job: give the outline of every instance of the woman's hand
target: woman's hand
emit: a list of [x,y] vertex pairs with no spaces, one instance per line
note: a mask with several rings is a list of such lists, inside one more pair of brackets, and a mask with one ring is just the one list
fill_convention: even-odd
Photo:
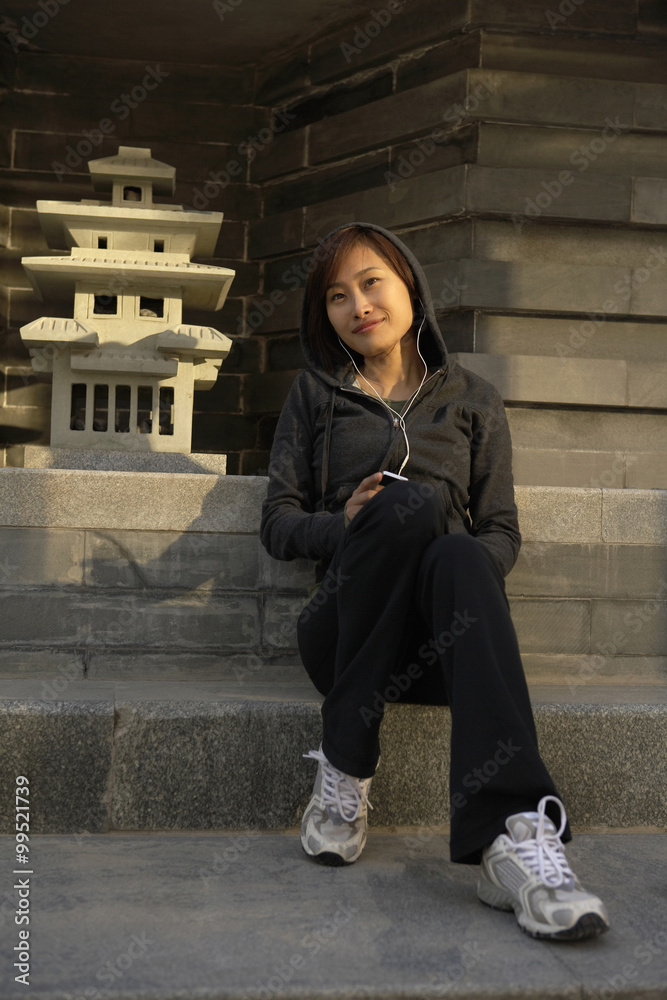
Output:
[[345,511],[350,522],[360,509],[381,490],[385,487],[379,486],[382,476],[382,472],[377,472],[363,479],[359,485],[348,500],[345,506]]

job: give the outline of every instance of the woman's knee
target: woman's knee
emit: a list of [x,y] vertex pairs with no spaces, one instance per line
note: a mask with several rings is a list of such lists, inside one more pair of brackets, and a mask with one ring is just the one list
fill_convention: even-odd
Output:
[[464,531],[443,535],[433,540],[424,553],[423,564],[426,568],[430,567],[444,571],[449,576],[460,568],[466,571],[484,572],[491,568],[489,559],[483,545],[475,537]]
[[377,529],[387,533],[390,538],[395,539],[416,536],[428,537],[442,533],[446,528],[446,517],[443,499],[439,491],[430,484],[409,481],[393,483],[378,493],[362,510],[357,516],[365,515],[358,525],[373,523]]

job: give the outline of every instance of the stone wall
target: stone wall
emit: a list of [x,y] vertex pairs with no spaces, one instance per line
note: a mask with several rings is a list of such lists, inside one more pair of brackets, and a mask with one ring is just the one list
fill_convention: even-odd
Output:
[[518,482],[535,485],[664,487],[667,483],[667,439],[664,425],[667,323],[665,175],[667,67],[664,57],[667,16],[657,4],[622,0],[618,3],[471,0],[459,3],[430,2],[383,8],[385,14],[344,28],[260,76],[257,96],[271,103],[284,102],[293,118],[270,152],[251,164],[251,178],[261,185],[263,218],[249,223],[249,258],[263,262],[263,297],[247,311],[246,322],[266,339],[267,373],[248,378],[247,406],[254,412],[277,411],[301,358],[296,330],[300,295],[313,247],[333,226],[363,218],[398,231],[424,264],[449,345],[462,363],[495,382],[508,405]]
[[[235,338],[235,346],[213,391],[198,394],[193,449],[228,452],[230,474],[265,474],[277,414],[301,360],[297,331],[301,292],[313,247],[330,228],[349,219],[368,219],[399,231],[423,261],[453,348],[464,363],[499,382],[508,403],[520,480],[528,484],[651,487],[667,485],[667,432],[663,426],[667,289],[660,254],[667,224],[665,163],[667,78],[667,15],[656,0],[560,0],[455,0],[390,0],[373,14],[256,71],[229,73],[215,67],[161,66],[166,78],[131,110],[121,96],[142,85],[147,69],[143,64],[113,61],[106,65],[27,51],[8,72],[7,142],[1,169],[8,237],[3,259],[8,331],[0,341],[3,441],[10,444],[6,464],[22,464],[20,443],[47,441],[49,386],[31,376],[17,327],[42,313],[20,268],[21,254],[46,251],[33,211],[35,199],[89,197],[84,158],[112,153],[119,141],[151,146],[153,155],[177,166],[177,202],[226,213],[215,262],[237,268],[237,278],[217,326]],[[105,118],[114,128],[59,181],[53,168]],[[610,291],[627,280],[635,297],[604,310]],[[594,436],[588,452],[580,448],[594,410]],[[650,282],[642,283],[640,271],[655,264]],[[569,368],[554,367],[567,353]]]

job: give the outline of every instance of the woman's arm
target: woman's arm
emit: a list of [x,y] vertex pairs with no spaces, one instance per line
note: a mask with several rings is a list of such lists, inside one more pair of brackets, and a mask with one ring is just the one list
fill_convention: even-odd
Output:
[[512,447],[509,429],[503,401],[498,393],[494,391],[491,405],[478,420],[471,445],[471,468],[469,510],[472,526],[472,533],[487,549],[505,576],[509,573],[516,561],[521,543],[514,493],[512,470]]
[[268,492],[263,505],[260,532],[260,540],[271,556],[278,559],[289,560],[300,557],[317,560],[331,558],[345,529],[344,511],[333,514],[317,508],[320,490],[314,471],[315,407],[309,388],[309,375],[303,371],[296,378],[290,390],[279,419],[270,456]]

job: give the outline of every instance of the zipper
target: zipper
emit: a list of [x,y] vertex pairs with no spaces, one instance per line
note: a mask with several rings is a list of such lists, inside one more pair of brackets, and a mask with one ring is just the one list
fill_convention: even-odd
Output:
[[[379,397],[375,397],[365,392],[358,387],[341,384],[339,387],[341,391],[348,391],[353,394],[357,394],[363,397],[381,405],[384,411],[392,409]],[[420,389],[419,394],[415,400],[413,400],[413,405],[419,402],[423,394],[423,390],[433,378],[445,371],[441,368],[432,373],[424,382]],[[399,420],[397,415],[392,418],[394,430],[399,427]]]

